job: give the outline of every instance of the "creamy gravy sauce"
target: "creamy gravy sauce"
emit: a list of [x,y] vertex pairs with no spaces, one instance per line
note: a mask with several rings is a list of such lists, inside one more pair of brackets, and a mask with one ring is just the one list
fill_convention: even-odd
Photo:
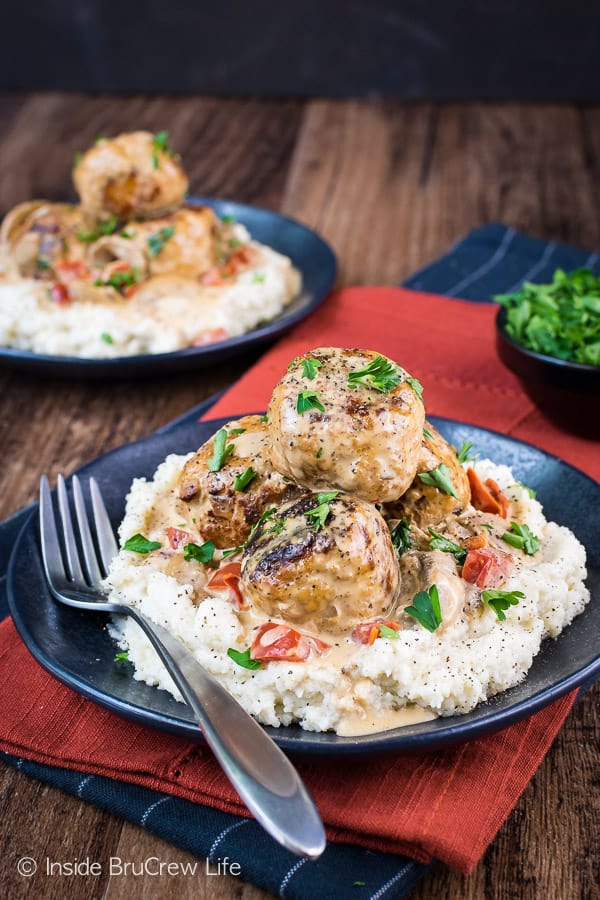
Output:
[[400,709],[382,710],[363,710],[352,713],[347,713],[337,727],[337,732],[340,736],[349,737],[381,732],[405,726],[435,719],[436,715],[431,710],[427,710],[417,706],[408,706]]

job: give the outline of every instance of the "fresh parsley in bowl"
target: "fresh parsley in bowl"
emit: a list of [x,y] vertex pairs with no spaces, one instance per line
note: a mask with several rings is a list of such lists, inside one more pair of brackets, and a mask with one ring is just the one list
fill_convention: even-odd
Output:
[[[588,269],[578,269],[569,273],[557,268],[551,284],[534,284],[526,281],[517,292],[494,297],[501,305],[496,320],[498,353],[503,362],[523,379],[525,388],[555,388],[578,393],[600,393],[600,279]],[[535,399],[538,404],[541,395],[538,389]]]

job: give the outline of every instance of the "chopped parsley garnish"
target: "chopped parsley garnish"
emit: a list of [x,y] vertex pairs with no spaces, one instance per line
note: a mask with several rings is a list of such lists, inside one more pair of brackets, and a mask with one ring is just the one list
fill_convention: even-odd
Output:
[[431,526],[428,529],[431,536],[429,543],[430,549],[440,551],[452,554],[461,566],[464,562],[467,555],[467,551],[459,545],[448,539],[434,530]]
[[471,441],[463,441],[461,445],[460,449],[457,450],[457,456],[458,462],[462,464],[468,462],[475,461],[479,456],[479,454],[472,454],[473,445]]
[[137,231],[133,230],[122,230],[119,234],[120,237],[124,239],[129,240],[135,238],[137,234]]
[[86,243],[91,243],[103,236],[108,236],[114,233],[118,226],[119,222],[118,217],[113,215],[107,221],[98,223],[95,229],[88,231],[79,230],[76,234],[79,241]]
[[516,482],[508,486],[509,488],[513,487],[517,487],[525,490],[528,494],[530,498],[535,499],[537,495],[534,489],[520,482]]
[[310,380],[315,379],[318,369],[323,365],[321,361],[313,358],[309,358],[302,361],[302,375]]
[[159,153],[163,153],[168,156],[172,156],[173,154],[168,145],[169,135],[167,131],[160,131],[154,135],[152,147],[152,165],[154,169],[158,169],[160,161]]
[[322,457],[323,452],[323,448],[321,445],[317,451],[315,455],[316,458],[319,459]]
[[104,135],[98,135],[94,140],[94,145],[97,145],[104,142],[108,140],[108,138]]
[[502,535],[502,539],[507,543],[512,546],[523,551],[526,555],[534,555],[540,547],[539,539],[531,531],[527,525],[520,525],[515,522],[511,522],[510,529]]
[[442,621],[441,610],[437,585],[433,584],[428,591],[419,591],[414,597],[412,601],[413,606],[404,607],[404,612],[417,620],[423,627],[432,632],[438,628]]
[[261,283],[265,281],[266,275],[263,273],[257,272],[253,274],[253,279],[252,279],[254,283]]
[[126,540],[123,545],[122,549],[141,554],[147,554],[153,551],[161,548],[161,543],[157,541],[151,541],[139,532]]
[[232,249],[238,249],[242,246],[242,242],[239,239],[235,238],[230,238],[228,241],[228,246]]
[[360,887],[365,886],[366,882],[358,880],[353,882],[353,886],[355,886]]
[[155,233],[149,236],[147,239],[148,250],[150,257],[155,258],[161,251],[167,242],[172,238],[175,233],[175,226],[167,226],[160,229]]
[[234,488],[236,491],[245,492],[248,488],[253,480],[257,477],[258,473],[249,465],[244,472],[236,476],[234,482]]
[[493,608],[496,613],[499,620],[502,621],[506,619],[504,611],[513,605],[518,605],[519,600],[525,598],[525,594],[519,591],[515,591],[509,592],[489,589],[482,591],[482,598],[483,602]]
[[123,271],[113,271],[108,279],[103,280],[99,278],[93,282],[94,286],[105,287],[110,287],[117,291],[121,291],[126,288],[130,287],[140,282],[141,278],[141,274],[138,268],[133,267]]
[[49,270],[52,268],[49,262],[45,259],[39,256],[36,260],[36,267],[41,270]]
[[566,273],[561,269],[556,269],[551,284],[533,284],[526,281],[519,290],[507,295],[500,295],[493,298],[506,308],[506,330],[515,341],[537,352],[561,359],[600,366],[600,277],[596,277],[590,269],[582,268]]
[[268,412],[260,417],[260,421],[264,423],[267,423],[269,420]]
[[222,428],[216,434],[213,441],[213,454],[208,463],[208,467],[210,471],[215,472],[219,471],[234,450],[234,444],[226,445],[227,437],[227,433],[226,429]]
[[400,634],[394,629],[389,627],[382,623],[379,626],[379,633],[378,637],[384,637],[390,639],[398,639]]
[[271,507],[263,512],[256,522],[253,524],[246,540],[243,544],[237,546],[229,549],[223,552],[223,558],[233,555],[244,550],[251,540],[257,530],[262,523],[268,520],[273,520],[273,524],[271,528],[265,530],[265,534],[279,534],[283,530],[286,519],[280,522],[274,521],[274,516],[276,512],[276,507]]
[[419,380],[411,376],[407,373],[405,373],[405,379],[407,383],[411,386],[417,395],[420,401],[423,403],[423,387]]
[[239,651],[233,648],[229,648],[227,651],[227,655],[236,663],[242,667],[253,670],[260,669],[262,665],[261,661],[252,659],[251,655],[251,648],[249,647],[243,651]]
[[232,429],[228,432],[228,436],[231,437],[239,435],[243,433],[245,433],[246,429],[244,428],[235,428],[237,429]]
[[419,479],[424,483],[435,487],[458,500],[459,498],[450,476],[450,472],[448,468],[444,463],[440,463],[438,466],[428,472],[423,473],[419,473]]
[[319,531],[325,524],[330,514],[330,502],[338,496],[339,491],[332,491],[328,492],[322,492],[317,494],[317,506],[307,511],[306,516],[310,521],[315,531]]
[[481,523],[481,527],[486,529],[488,532],[492,532],[493,530],[493,526],[489,523]]
[[184,560],[188,561],[192,559],[202,564],[206,564],[212,561],[216,547],[212,541],[207,541],[201,545],[191,542],[187,544],[183,547],[184,553]]
[[410,524],[408,519],[404,516],[400,521],[391,531],[391,539],[397,555],[399,558],[413,546],[410,537]]
[[221,219],[222,223],[227,224],[235,224],[236,220],[235,216],[229,214],[221,217]]
[[379,355],[362,369],[349,373],[347,383],[348,388],[357,388],[361,385],[371,388],[383,393],[388,393],[394,389],[401,381],[400,373],[397,366],[385,357]]
[[230,556],[234,555],[239,552],[243,551],[246,545],[242,544],[228,549],[223,551],[223,559],[227,558]]
[[123,651],[117,653],[114,658],[114,662],[118,663],[122,662],[126,662],[129,661],[128,651]]
[[432,433],[428,428],[424,427],[423,430],[423,434],[426,439],[433,440],[434,438],[433,434]]
[[299,393],[297,400],[297,412],[301,414],[311,409],[316,409],[324,413],[324,407],[319,399],[318,391],[304,390]]
[[108,333],[107,332],[103,332],[100,337],[103,342],[109,345],[110,345],[114,344],[114,340],[112,336]]
[[73,169],[77,168],[80,164],[83,158],[83,153],[79,152],[77,153],[76,153],[73,159]]

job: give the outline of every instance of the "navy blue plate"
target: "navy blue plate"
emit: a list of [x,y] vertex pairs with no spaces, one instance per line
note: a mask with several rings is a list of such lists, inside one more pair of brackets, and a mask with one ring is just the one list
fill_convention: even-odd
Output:
[[186,202],[191,205],[207,205],[212,207],[219,217],[232,216],[247,228],[254,239],[291,258],[294,265],[302,274],[302,288],[300,293],[279,316],[267,323],[241,336],[216,343],[168,353],[118,357],[114,359],[91,359],[78,357],[45,355],[0,346],[0,364],[8,365],[12,368],[59,376],[100,378],[121,378],[200,369],[210,364],[220,363],[236,355],[258,347],[274,340],[308,315],[322,303],[333,285],[337,269],[336,258],[330,246],[313,230],[290,218],[268,210],[224,200],[201,197],[189,197]]
[[[548,517],[569,526],[588,549],[588,580],[593,598],[584,612],[555,640],[547,640],[523,683],[489,700],[467,715],[438,719],[378,734],[350,737],[303,731],[298,726],[267,730],[284,750],[321,755],[400,752],[430,749],[490,733],[528,716],[574,688],[600,674],[600,551],[597,540],[600,486],[577,469],[531,446],[480,428],[432,417],[435,426],[456,446],[469,439],[481,455],[512,466],[516,477],[537,490]],[[131,720],[197,740],[202,739],[188,708],[165,693],[133,679],[128,665],[117,666],[113,663],[116,647],[106,631],[104,615],[70,609],[54,601],[46,586],[40,555],[36,512],[32,513],[14,547],[8,573],[8,593],[11,612],[18,631],[32,654],[51,674],[81,694]],[[193,451],[227,420],[214,421],[181,425],[111,452],[82,468],[81,475],[95,475],[105,496],[112,521],[116,525],[122,518],[126,493],[134,476],[150,476],[168,453]]]

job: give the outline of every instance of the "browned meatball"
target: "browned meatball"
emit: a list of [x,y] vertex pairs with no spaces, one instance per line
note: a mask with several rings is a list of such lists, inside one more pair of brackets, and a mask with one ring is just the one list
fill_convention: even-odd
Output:
[[[273,392],[268,411],[272,440],[271,459],[275,468],[313,490],[338,488],[370,502],[393,501],[403,494],[414,478],[421,448],[424,408],[417,391],[419,386],[401,367],[373,351],[325,347],[316,349],[293,361]],[[369,366],[367,374],[360,375]]]
[[[251,528],[265,509],[283,502],[302,493],[298,487],[273,469],[265,453],[269,438],[266,424],[260,416],[246,416],[226,424],[226,447],[232,446],[233,450],[218,471],[210,471],[209,464],[214,452],[215,436],[206,442],[185,465],[179,482],[179,498],[185,506],[184,515],[186,519],[195,518],[205,540],[212,540],[217,547],[223,549],[242,544],[248,538]],[[245,486],[234,487],[236,480],[250,468],[257,473]]]
[[[422,528],[440,523],[450,515],[461,513],[470,503],[470,487],[466,473],[458,460],[455,450],[427,420],[423,434],[416,478],[406,492],[398,501],[385,505],[385,514],[390,517],[399,518],[407,516]],[[423,482],[419,475],[429,473],[441,464],[447,468],[450,485],[457,496],[448,493],[438,486]]]
[[167,214],[180,206],[187,190],[187,178],[177,160],[168,149],[165,133],[154,135],[148,132],[140,131],[120,135],[112,139],[101,139],[85,153],[73,170],[73,179],[81,200],[82,210],[89,221],[107,220],[116,215],[119,219],[126,220],[130,218],[151,218]]
[[376,508],[353,497],[332,492],[338,496],[327,501],[331,494],[310,494],[279,507],[275,514],[261,523],[249,541],[242,558],[242,580],[246,599],[267,615],[311,629],[339,632],[349,630],[363,620],[385,615],[392,607],[399,583],[399,567],[387,525]]

